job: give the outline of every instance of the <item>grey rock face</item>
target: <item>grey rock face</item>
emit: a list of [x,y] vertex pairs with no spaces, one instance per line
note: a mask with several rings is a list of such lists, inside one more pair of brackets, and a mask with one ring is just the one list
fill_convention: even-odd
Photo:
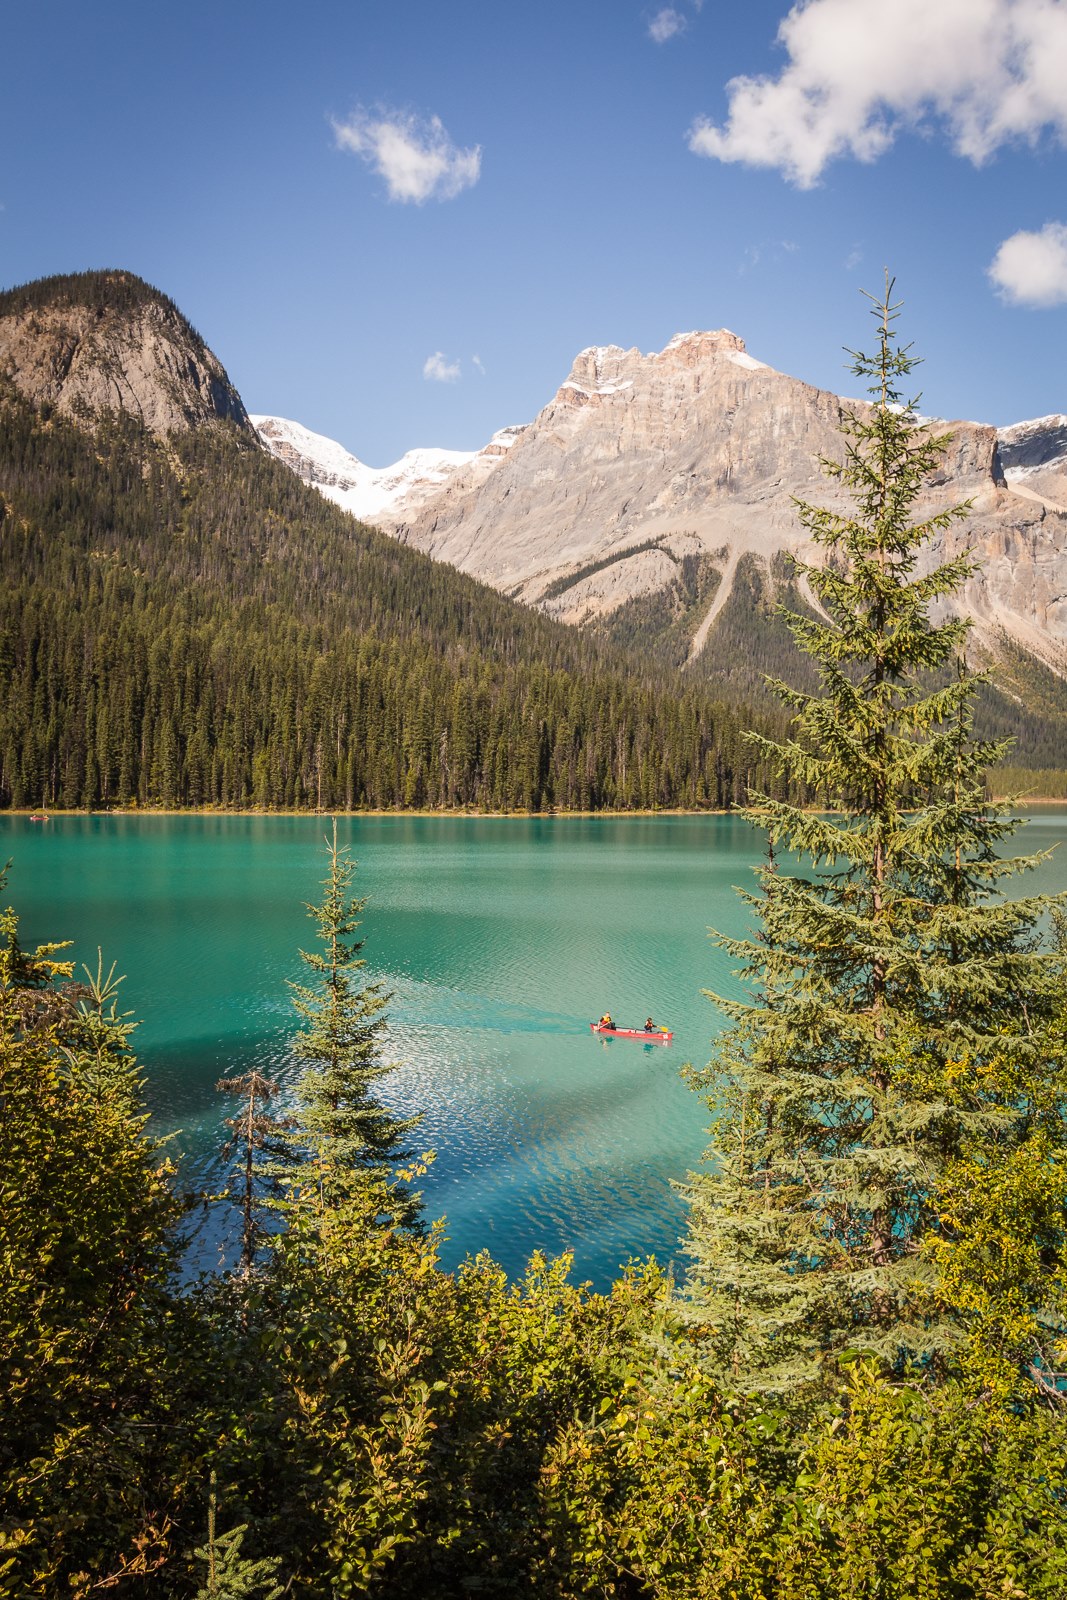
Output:
[[[714,607],[722,608],[738,555],[750,551],[766,563],[781,549],[813,557],[797,517],[794,497],[828,505],[845,503],[820,469],[820,458],[842,459],[841,415],[855,405],[754,361],[737,335],[721,330],[679,335],[659,354],[609,347],[582,351],[560,390],[486,477],[461,469],[417,508],[400,503],[383,525],[403,539],[533,604],[576,624],[666,586],[674,565],[653,547],[679,558],[698,548],[713,557],[725,577]],[[992,645],[1002,630],[1060,670],[1067,670],[1067,518],[1058,502],[1006,480],[994,428],[962,422],[931,425],[954,436],[922,507],[926,514],[967,499],[973,503],[968,521],[933,542],[927,564],[970,548],[980,568],[961,598],[984,640]]]
[[1007,480],[1016,495],[1034,500],[1050,509],[1067,510],[1067,415],[1054,415],[1017,424],[998,433],[999,454]]
[[1024,422],[999,430],[998,441],[1001,461],[1007,475],[1013,476],[1023,472],[1044,470],[1054,467],[1062,470],[1067,463],[1067,415],[1054,415]]
[[162,300],[148,299],[131,309],[64,301],[0,316],[0,370],[34,405],[49,404],[61,412],[74,415],[112,410],[131,414],[158,436],[225,419],[254,435],[242,402],[218,359],[192,335],[184,319]]

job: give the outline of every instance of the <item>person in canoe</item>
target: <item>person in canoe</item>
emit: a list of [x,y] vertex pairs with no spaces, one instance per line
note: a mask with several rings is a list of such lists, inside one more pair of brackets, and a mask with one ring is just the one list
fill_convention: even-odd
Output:
[[649,1033],[662,1031],[654,1025],[652,1017],[650,1016],[646,1018],[644,1026],[644,1031]]
[[602,1029],[609,1029],[613,1030],[615,1026],[613,1019],[610,1012],[605,1012],[601,1017],[598,1026]]

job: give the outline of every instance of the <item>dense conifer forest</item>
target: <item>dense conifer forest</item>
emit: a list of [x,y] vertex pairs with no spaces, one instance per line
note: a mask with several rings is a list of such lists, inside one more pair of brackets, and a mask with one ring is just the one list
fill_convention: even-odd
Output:
[[47,311],[59,305],[81,305],[126,316],[148,306],[160,308],[180,329],[183,337],[198,353],[205,349],[204,340],[171,298],[133,273],[119,269],[51,275],[0,291],[0,317],[25,312]]
[[699,686],[529,612],[456,572],[351,521],[234,428],[203,429],[159,444],[129,419],[113,416],[87,431],[56,415],[40,415],[8,388],[0,400],[0,786],[2,805],[329,808],[473,807],[490,810],[716,807],[742,800],[750,781],[772,781],[742,735],[749,718]]
[[[699,656],[687,668],[692,677],[729,703],[755,708],[766,717],[778,704],[767,680],[783,680],[811,689],[816,680],[810,663],[796,646],[781,609],[808,614],[810,610],[798,588],[788,556],[777,554],[766,568],[750,553],[740,557],[729,595]],[[997,792],[1017,792],[1064,797],[1067,791],[1063,770],[1067,757],[1067,684],[1049,668],[1005,637],[1000,641],[995,659],[978,658],[992,676],[976,692],[976,727],[991,740],[1010,738],[1013,769],[998,770],[993,780]],[[711,556],[688,556],[678,563],[676,582],[664,593],[631,600],[599,624],[602,637],[677,670],[686,665],[692,637],[714,595],[719,576]]]

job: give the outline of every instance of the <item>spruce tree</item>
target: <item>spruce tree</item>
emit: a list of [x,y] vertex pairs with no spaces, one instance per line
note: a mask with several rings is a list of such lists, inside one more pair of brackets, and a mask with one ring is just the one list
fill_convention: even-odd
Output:
[[[276,1204],[275,1194],[280,1173],[284,1172],[293,1152],[288,1137],[297,1125],[293,1117],[276,1117],[266,1108],[281,1086],[277,1081],[266,1077],[254,1069],[243,1075],[219,1080],[216,1086],[218,1092],[238,1097],[244,1104],[236,1117],[224,1119],[231,1132],[222,1150],[222,1156],[238,1179],[238,1196],[242,1216],[240,1270],[244,1275],[251,1271],[259,1244],[265,1232],[263,1212]],[[227,1190],[223,1198],[230,1196],[233,1191]]]
[[826,561],[796,564],[817,601],[818,614],[785,614],[794,637],[818,671],[812,693],[772,684],[793,715],[792,738],[757,742],[794,792],[809,791],[826,810],[812,815],[777,795],[754,794],[747,816],[767,832],[771,848],[757,895],[745,896],[759,927],[753,939],[721,939],[751,987],[747,1003],[710,995],[732,1020],[705,1072],[692,1075],[715,1115],[709,1169],[689,1180],[689,1307],[712,1368],[740,1387],[782,1392],[832,1377],[835,1360],[847,1349],[867,1351],[892,1373],[919,1364],[928,1375],[944,1370],[961,1328],[938,1293],[931,1247],[944,1225],[938,1210],[938,1180],[977,1139],[988,1154],[1026,1136],[1018,1086],[1029,1074],[1059,1071],[1062,1049],[1046,1050],[1055,974],[1033,935],[1044,901],[999,899],[1001,882],[1029,862],[1002,858],[999,848],[1016,824],[985,799],[984,773],[1003,748],[972,737],[971,709],[982,678],[966,662],[968,624],[951,605],[972,567],[967,553],[931,565],[930,547],[967,516],[966,504],[923,513],[923,496],[950,439],[922,424],[902,387],[917,359],[897,342],[891,280],[883,297],[874,301],[879,343],[872,357],[853,352],[853,373],[868,379],[873,402],[843,415],[844,461],[822,465],[848,495],[843,509],[797,502],[800,520]]
[[206,1566],[205,1581],[197,1593],[196,1600],[274,1600],[281,1600],[284,1590],[274,1581],[282,1561],[278,1556],[254,1559],[242,1555],[242,1546],[248,1524],[238,1525],[223,1533],[217,1531],[217,1476],[213,1470],[210,1476],[206,1544],[193,1553]]
[[112,963],[108,973],[104,975],[102,952],[98,947],[98,965],[95,973],[84,965],[85,982],[69,986],[68,996],[74,1008],[74,1020],[66,1055],[81,1084],[101,1101],[112,1095],[134,1112],[141,1108],[144,1081],[131,1044],[131,1038],[138,1025],[130,1012],[119,1012],[118,997],[124,978],[116,976],[116,964]]
[[[364,1174],[388,1185],[397,1198],[398,1214],[412,1221],[418,1209],[414,1199],[394,1181],[396,1166],[409,1156],[404,1140],[421,1119],[397,1117],[375,1096],[376,1086],[396,1065],[382,1059],[389,994],[380,982],[361,983],[363,940],[356,937],[365,901],[350,895],[355,868],[346,848],[338,845],[336,822],[325,842],[329,864],[321,904],[306,906],[318,929],[318,950],[299,952],[316,980],[313,984],[292,984],[294,1007],[306,1024],[295,1039],[294,1054],[306,1064],[296,1089],[297,1117],[301,1138],[311,1157],[314,1184],[320,1204],[339,1204]],[[306,1194],[307,1172],[300,1176]]]

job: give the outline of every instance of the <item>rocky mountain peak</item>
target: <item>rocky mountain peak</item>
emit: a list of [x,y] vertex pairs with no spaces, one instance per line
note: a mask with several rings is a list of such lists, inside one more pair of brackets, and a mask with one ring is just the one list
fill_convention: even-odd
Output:
[[1052,469],[1063,471],[1067,464],[1067,415],[1057,414],[1018,423],[999,430],[998,439],[1001,460],[1006,473],[1010,476]]
[[[796,498],[845,507],[840,486],[825,478],[821,461],[842,458],[841,414],[865,405],[813,387],[752,357],[737,334],[722,329],[679,333],[658,354],[612,345],[582,349],[556,394],[525,429],[506,430],[479,453],[426,463],[417,451],[347,494],[321,481],[338,470],[325,440],[316,442],[317,465],[294,466],[309,481],[405,541],[573,624],[626,621],[630,602],[687,633],[693,661],[704,651],[735,590],[755,571],[773,591],[775,563],[783,552],[819,559],[797,517]],[[995,650],[1005,635],[1067,677],[1067,421],[1057,415],[1000,432],[978,423],[929,423],[952,437],[920,508],[925,516],[969,500],[969,519],[940,533],[924,558],[927,564],[969,551],[978,566],[961,599],[981,644]],[[283,448],[260,424],[265,442],[280,455]]]
[[129,414],[158,436],[225,421],[253,435],[243,402],[219,361],[170,299],[132,273],[115,270],[46,278],[0,293],[0,375],[10,381],[31,403],[82,418],[113,410]]
[[[691,639],[697,654],[729,598],[742,559],[768,573],[781,551],[818,559],[797,519],[796,498],[843,506],[840,487],[826,479],[820,461],[841,458],[841,412],[863,405],[814,388],[753,358],[737,334],[721,329],[677,334],[658,354],[606,345],[581,351],[559,391],[488,475],[461,466],[438,494],[396,505],[385,525],[408,541],[573,624],[596,621],[645,596],[662,607],[667,622],[685,563],[717,572],[719,585]],[[961,602],[986,643],[1005,633],[1067,675],[1067,607],[1061,598],[1067,577],[1067,497],[1051,479],[1005,482],[995,428],[972,423],[930,424],[952,436],[943,461],[929,482],[921,513],[930,516],[962,500],[972,505],[965,530],[949,528],[928,552],[928,563],[972,549],[980,565]],[[1060,450],[1059,419],[1047,419],[1025,445],[1028,458],[1050,464]],[[1001,434],[1001,448],[1010,458],[1013,442]]]
[[726,328],[713,331],[695,331],[675,334],[661,352],[654,354],[650,358],[658,363],[681,367],[692,367],[714,356],[744,356],[756,367],[764,365],[748,357],[744,340]]
[[636,348],[625,349],[614,345],[585,348],[575,358],[570,373],[555,397],[556,404],[571,408],[580,407],[614,396],[625,396],[636,387],[642,390],[658,378],[669,383],[671,373],[692,373],[710,369],[723,359],[750,371],[771,370],[748,354],[743,339],[726,329],[711,331],[694,331],[676,334],[662,350],[645,355]]

